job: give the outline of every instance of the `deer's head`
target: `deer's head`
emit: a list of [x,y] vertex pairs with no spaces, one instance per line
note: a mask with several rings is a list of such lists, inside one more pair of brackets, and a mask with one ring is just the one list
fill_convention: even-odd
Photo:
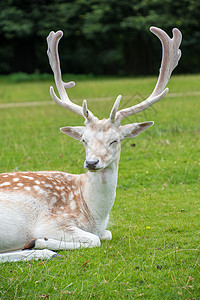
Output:
[[96,171],[101,170],[109,166],[115,161],[119,161],[120,151],[120,143],[125,138],[132,138],[138,135],[149,127],[153,125],[153,121],[150,121],[142,123],[135,123],[122,126],[121,124],[121,120],[127,117],[142,111],[146,109],[164,97],[168,92],[168,88],[165,89],[173,69],[176,67],[181,56],[181,52],[179,48],[182,36],[178,29],[173,29],[173,36],[172,40],[163,30],[155,27],[151,27],[151,30],[161,41],[163,49],[163,54],[160,71],[157,83],[151,95],[141,103],[126,109],[118,110],[121,98],[122,95],[118,96],[111,111],[109,119],[100,120],[94,116],[92,112],[88,110],[86,100],[83,101],[83,105],[82,107],[71,102],[66,92],[66,88],[74,87],[75,83],[73,81],[68,83],[63,82],[61,76],[60,65],[58,51],[58,43],[63,34],[62,31],[52,32],[47,36],[49,61],[53,71],[56,84],[60,96],[60,100],[56,95],[52,86],[50,89],[50,93],[52,98],[57,104],[78,114],[85,118],[85,126],[71,127],[62,127],[61,131],[75,139],[83,142],[86,150],[86,154],[85,167],[92,171]]
[[90,120],[85,120],[85,126],[73,127],[69,127],[69,126],[61,128],[62,132],[80,141],[84,144],[86,152],[85,168],[89,169],[91,171],[97,171],[105,168],[111,165],[115,161],[119,160],[121,145],[121,141],[125,138],[131,138],[136,136],[153,124],[153,122],[137,123],[127,125],[123,126],[115,122],[113,123],[110,118],[101,120],[95,117]]

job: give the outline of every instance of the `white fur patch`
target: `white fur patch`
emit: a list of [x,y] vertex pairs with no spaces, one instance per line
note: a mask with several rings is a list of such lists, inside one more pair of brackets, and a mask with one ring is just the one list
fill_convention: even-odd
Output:
[[50,184],[45,184],[44,186],[47,188],[52,188],[54,187]]
[[63,196],[61,199],[64,204],[66,202],[66,198]]
[[17,182],[21,179],[18,178],[13,178],[13,182]]
[[57,201],[58,200],[54,197],[52,197],[51,201],[51,205],[55,204]]
[[31,190],[31,187],[26,186],[25,185],[24,190],[29,191]]
[[69,200],[70,202],[74,200],[74,196],[72,192],[70,192],[69,196]]
[[34,185],[33,187],[35,191],[40,191],[41,190],[39,186]]
[[10,182],[5,182],[1,184],[0,187],[7,186],[11,185],[10,184]]
[[73,211],[76,207],[76,204],[74,200],[73,199],[70,203],[70,207]]
[[34,178],[30,176],[22,175],[23,178],[31,180],[34,180]]

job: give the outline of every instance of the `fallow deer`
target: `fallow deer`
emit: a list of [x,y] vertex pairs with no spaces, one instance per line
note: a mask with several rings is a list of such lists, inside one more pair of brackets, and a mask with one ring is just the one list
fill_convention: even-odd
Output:
[[118,172],[118,165],[120,157],[120,144],[123,139],[135,137],[148,128],[153,125],[153,121],[131,124],[122,126],[121,122],[124,118],[143,111],[164,97],[168,92],[167,84],[173,70],[177,65],[182,53],[179,48],[181,41],[181,33],[177,28],[173,29],[173,36],[172,40],[163,30],[152,26],[150,30],[161,40],[163,53],[160,71],[157,83],[151,95],[141,103],[129,108],[118,110],[121,99],[121,95],[117,97],[108,119],[98,120],[87,107],[87,103],[84,99],[82,107],[71,102],[65,89],[75,86],[74,82],[66,83],[62,81],[58,51],[58,43],[63,34],[62,31],[51,32],[47,38],[49,60],[54,76],[60,100],[56,95],[52,86],[50,92],[52,98],[56,103],[69,110],[85,118],[84,126],[72,127],[64,127],[60,129],[63,133],[83,143],[85,147],[86,155],[84,166],[88,170],[85,174],[75,175],[57,171],[21,172],[0,174],[0,261],[10,261],[34,259],[50,257],[56,253],[50,250],[76,249],[82,247],[93,247],[100,246],[100,240],[111,240],[112,236],[111,232],[106,229],[109,218],[109,213],[115,201]]

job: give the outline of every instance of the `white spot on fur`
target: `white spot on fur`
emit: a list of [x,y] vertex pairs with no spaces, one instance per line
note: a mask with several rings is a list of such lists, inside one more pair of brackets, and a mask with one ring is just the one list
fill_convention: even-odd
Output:
[[25,184],[22,183],[18,183],[17,186],[21,187]]
[[7,175],[3,175],[4,176],[1,176],[5,178],[9,176]]
[[20,180],[19,178],[13,178],[13,182],[16,182]]
[[22,175],[23,178],[31,180],[34,180],[34,178],[30,176]]
[[62,198],[61,199],[64,204],[66,201],[66,193],[64,192],[62,192],[61,195]]
[[78,193],[79,195],[78,191],[75,190],[74,193],[77,197]]
[[66,202],[66,198],[63,196],[61,199],[64,204]]
[[33,187],[35,191],[41,191],[40,187],[35,185]]
[[39,185],[40,183],[40,181],[39,180],[35,180],[35,183]]
[[69,200],[70,202],[73,201],[74,197],[73,193],[71,191],[69,195]]
[[55,192],[52,194],[55,195],[57,198],[59,195],[59,194]]
[[30,191],[31,189],[31,187],[26,186],[23,188],[27,191]]
[[70,207],[73,211],[76,207],[76,204],[74,200],[73,199],[70,203]]
[[10,182],[5,182],[1,184],[0,187],[7,186],[11,185],[10,184]]
[[50,184],[45,184],[43,185],[47,188],[52,188],[54,187]]
[[44,197],[48,198],[49,196],[48,192],[45,191],[41,189],[40,193],[42,193]]
[[51,205],[55,204],[57,201],[58,200],[54,197],[52,197],[51,201]]

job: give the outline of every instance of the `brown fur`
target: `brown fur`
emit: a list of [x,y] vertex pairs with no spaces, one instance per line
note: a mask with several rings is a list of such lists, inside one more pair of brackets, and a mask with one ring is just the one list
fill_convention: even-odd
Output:
[[[66,225],[66,220],[73,221],[74,225],[78,226],[79,228],[84,229],[87,224],[94,221],[91,219],[89,210],[86,204],[81,191],[81,186],[83,183],[80,176],[53,171],[43,171],[39,172],[26,172],[6,173],[0,174],[0,191],[17,192],[21,192],[25,193],[30,194],[34,197],[46,202],[49,208],[49,218],[59,218],[60,227],[65,227],[71,225],[68,221]],[[6,183],[10,183],[7,186]]]

